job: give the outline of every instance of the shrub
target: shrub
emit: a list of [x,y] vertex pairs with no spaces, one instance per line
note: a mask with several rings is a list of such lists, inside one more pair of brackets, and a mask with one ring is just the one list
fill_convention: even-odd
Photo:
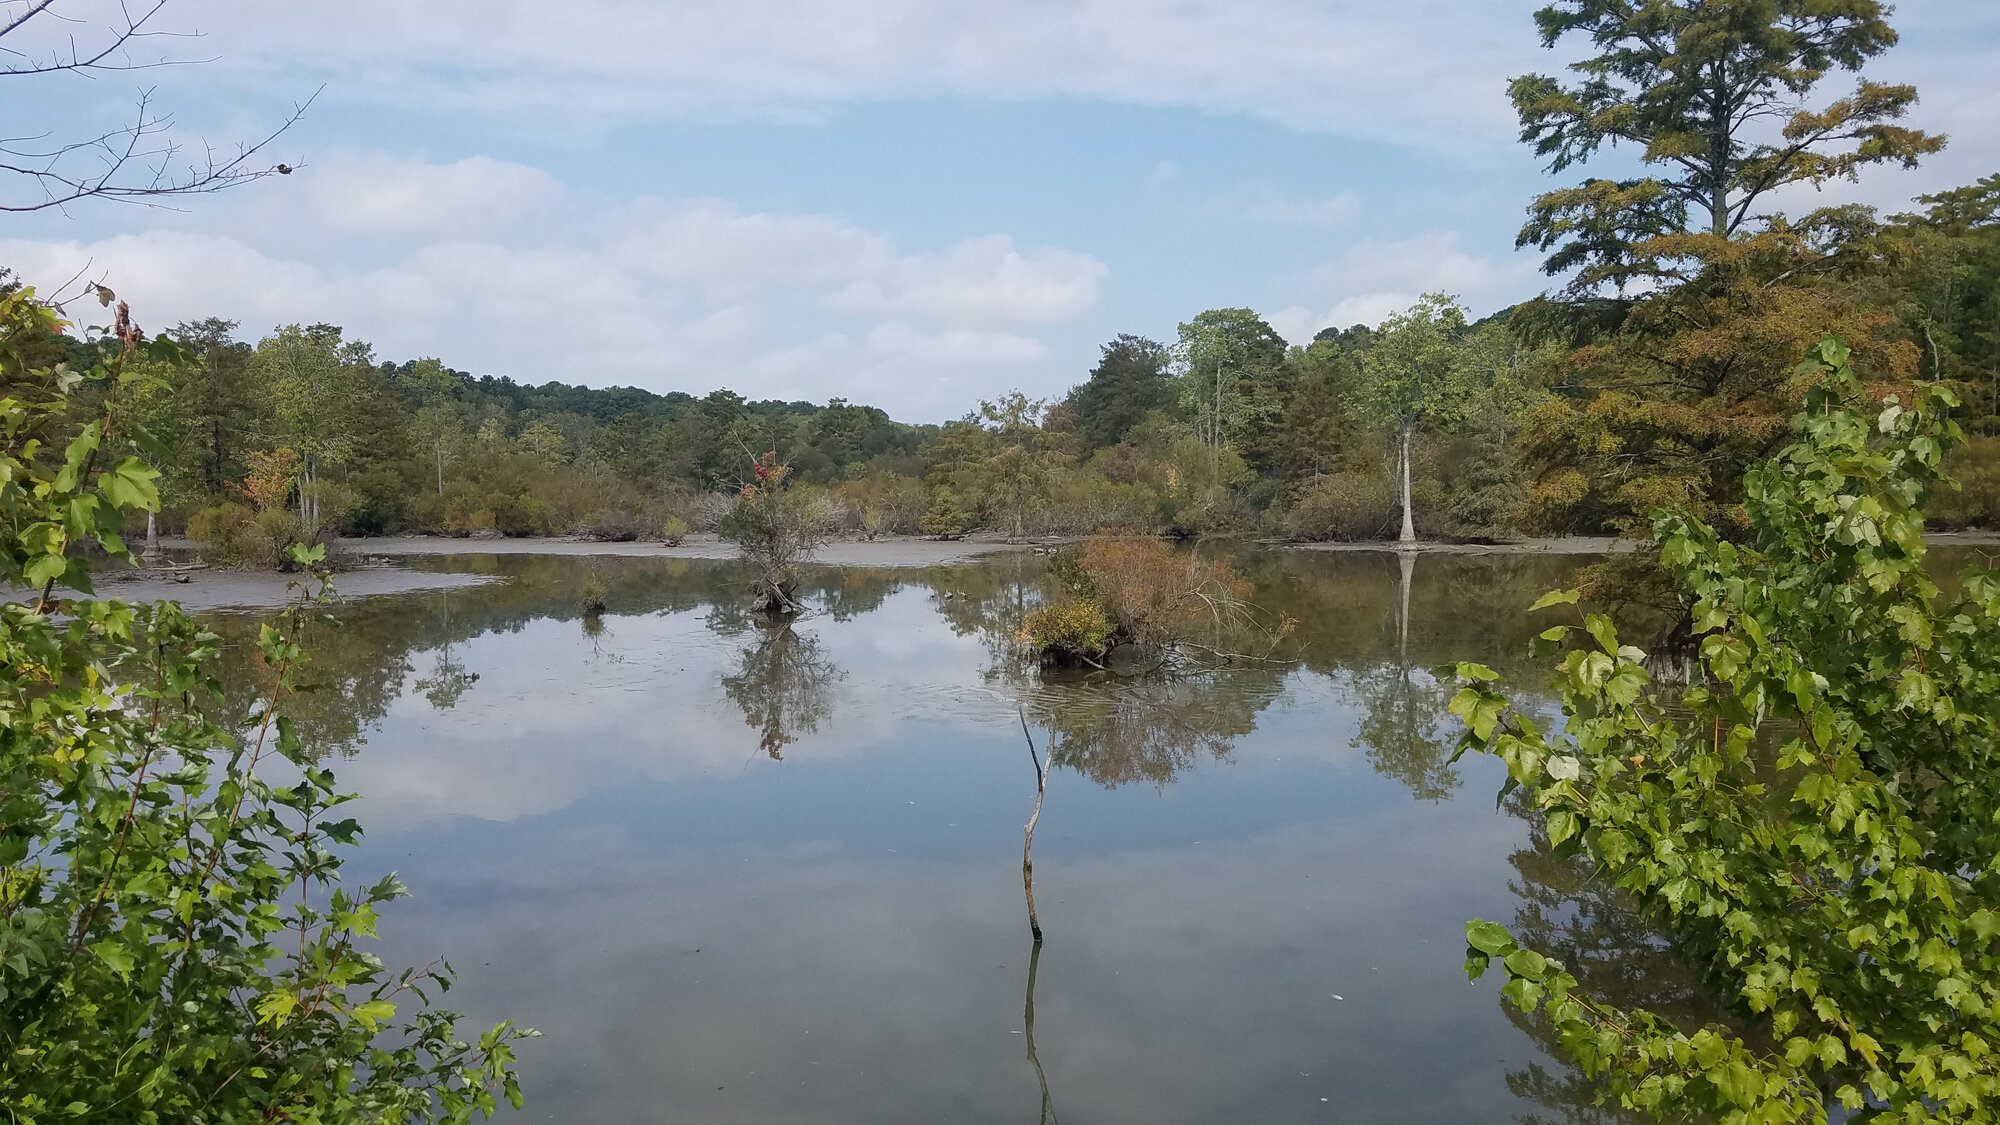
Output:
[[1041,534],[1076,535],[1144,535],[1160,530],[1159,493],[1140,484],[1114,482],[1095,471],[1087,471],[1055,480],[1047,500],[1030,515],[1030,529]]
[[1083,584],[1114,628],[1116,639],[1151,649],[1168,648],[1196,627],[1231,624],[1241,616],[1243,596],[1249,588],[1223,560],[1204,558],[1191,551],[1178,551],[1157,540],[1097,540],[1086,543],[1076,571],[1088,581]]
[[195,512],[187,521],[186,536],[196,543],[211,560],[220,563],[233,564],[239,561],[238,543],[253,520],[254,513],[247,505],[231,502],[224,502]]
[[583,529],[583,534],[600,541],[613,542],[630,542],[638,539],[642,530],[640,516],[619,507],[596,513]]
[[232,502],[225,502],[196,512],[189,520],[187,532],[189,538],[199,544],[208,560],[221,565],[266,570],[280,569],[289,565],[288,549],[302,537],[296,516],[282,508],[271,508],[254,512],[247,506]]
[[1054,666],[1101,663],[1113,643],[1115,627],[1100,605],[1092,601],[1076,600],[1043,606],[1027,615],[1016,639],[1031,650],[1043,664]]
[[1344,472],[1320,477],[1309,485],[1293,504],[1290,522],[1291,533],[1300,538],[1314,541],[1379,539],[1391,533],[1400,517],[1396,498],[1388,480],[1380,474]]
[[962,535],[970,525],[971,518],[961,506],[955,491],[946,486],[941,486],[933,493],[930,504],[921,520],[920,527],[924,534],[942,538],[949,538]]
[[736,506],[738,498],[734,493],[708,492],[696,495],[689,500],[685,517],[694,529],[707,532],[717,532]]
[[664,545],[677,547],[681,545],[690,531],[688,523],[679,516],[668,516],[661,526],[661,539]]

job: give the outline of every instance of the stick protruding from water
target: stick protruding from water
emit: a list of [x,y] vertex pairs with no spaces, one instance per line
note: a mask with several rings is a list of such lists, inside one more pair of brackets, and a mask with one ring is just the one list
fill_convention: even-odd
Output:
[[1027,910],[1034,942],[1037,947],[1043,942],[1043,933],[1039,923],[1035,903],[1032,872],[1032,845],[1034,832],[1041,811],[1049,773],[1052,763],[1052,754],[1045,756],[1037,751],[1025,718],[1025,712],[1016,708],[1036,773],[1037,795],[1033,811],[1024,828],[1023,875]]

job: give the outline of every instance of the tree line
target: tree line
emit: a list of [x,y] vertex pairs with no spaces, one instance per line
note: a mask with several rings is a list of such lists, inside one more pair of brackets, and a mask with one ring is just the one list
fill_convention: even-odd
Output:
[[[1655,508],[1677,505],[1733,527],[1743,469],[1771,451],[1799,402],[1792,364],[1829,325],[1852,346],[1867,377],[1886,387],[1934,379],[1957,385],[1970,441],[1952,466],[1965,489],[1942,500],[1932,520],[1950,527],[2000,520],[2000,175],[1919,199],[1917,210],[1885,218],[1851,205],[1724,236],[1681,230],[1631,244],[1618,263],[1586,268],[1569,288],[1476,321],[1453,297],[1437,293],[1377,325],[1324,330],[1307,346],[1290,346],[1251,309],[1209,309],[1189,319],[1170,343],[1124,333],[1103,345],[1097,363],[1065,397],[1042,401],[1011,391],[944,425],[900,423],[874,405],[748,399],[724,389],[702,396],[470,376],[432,357],[391,363],[333,324],[285,325],[251,343],[228,319],[187,321],[168,331],[195,361],[161,368],[126,410],[151,439],[167,525],[267,562],[296,538],[397,533],[658,537],[670,523],[713,530],[765,452],[788,466],[790,486],[815,495],[834,530],[858,533],[1160,533],[1354,539],[1636,532]],[[1620,296],[1579,288],[1617,270],[1643,275],[1648,287]],[[84,342],[55,337],[43,346],[56,357]]]

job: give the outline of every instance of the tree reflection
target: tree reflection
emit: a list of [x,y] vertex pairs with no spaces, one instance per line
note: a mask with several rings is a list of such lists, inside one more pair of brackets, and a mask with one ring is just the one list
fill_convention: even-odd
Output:
[[1402,783],[1418,800],[1439,801],[1451,796],[1460,786],[1460,777],[1450,763],[1455,743],[1445,721],[1451,690],[1425,672],[1418,672],[1400,663],[1385,663],[1354,672],[1346,681],[1346,689],[1360,710],[1354,746],[1361,747],[1378,775]]
[[816,733],[831,712],[832,686],[846,674],[826,656],[819,638],[798,633],[787,620],[758,625],[759,640],[740,654],[735,672],[721,677],[726,696],[742,710],[747,724],[761,732],[760,748],[774,760],[782,760],[782,749],[805,734]]
[[1258,715],[1281,691],[1280,676],[1265,668],[1230,668],[1198,673],[1123,679],[1102,674],[1064,678],[1047,677],[1031,695],[1031,705],[1054,738],[1051,751],[1055,764],[1074,770],[1108,788],[1143,780],[1162,787],[1203,759],[1227,759],[1236,740],[1254,730]]
[[1399,552],[1397,558],[1399,580],[1396,597],[1396,659],[1357,669],[1347,679],[1347,688],[1362,712],[1354,745],[1364,748],[1377,774],[1404,784],[1418,800],[1437,801],[1452,795],[1460,779],[1451,766],[1452,740],[1441,730],[1451,692],[1442,682],[1413,669],[1408,649],[1413,624],[1411,604],[1417,558],[1414,552]]
[[439,595],[442,640],[436,651],[431,673],[417,680],[414,685],[435,710],[450,710],[479,678],[478,673],[470,672],[454,653],[454,638],[451,627],[450,591],[441,591]]

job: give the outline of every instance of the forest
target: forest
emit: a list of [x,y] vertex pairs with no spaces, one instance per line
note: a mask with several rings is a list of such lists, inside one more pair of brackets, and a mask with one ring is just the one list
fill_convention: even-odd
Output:
[[[1721,237],[1683,221],[1608,248],[1523,230],[1554,248],[1549,267],[1573,274],[1567,287],[1476,320],[1452,295],[1434,294],[1378,325],[1323,330],[1308,346],[1289,345],[1251,309],[1209,309],[1189,317],[1171,341],[1121,333],[1060,400],[1003,392],[944,425],[901,423],[880,407],[845,402],[750,401],[724,388],[702,395],[469,375],[434,357],[388,361],[342,325],[284,325],[252,341],[238,322],[213,316],[167,330],[192,361],[162,365],[123,408],[161,474],[163,530],[189,533],[222,559],[272,566],[292,541],[398,533],[663,539],[717,528],[763,454],[773,453],[834,533],[956,535],[983,528],[1012,536],[1114,533],[1338,539],[1447,539],[1642,532],[1653,509],[1672,506],[1736,526],[1743,469],[1775,449],[1800,401],[1793,365],[1829,329],[1848,342],[1870,381],[1887,388],[1936,379],[1957,387],[1970,440],[1951,467],[1962,488],[1930,513],[1935,527],[1993,527],[2000,518],[2000,174],[1883,216],[1858,205],[1756,219]],[[86,342],[51,334],[42,358],[88,365]]]

